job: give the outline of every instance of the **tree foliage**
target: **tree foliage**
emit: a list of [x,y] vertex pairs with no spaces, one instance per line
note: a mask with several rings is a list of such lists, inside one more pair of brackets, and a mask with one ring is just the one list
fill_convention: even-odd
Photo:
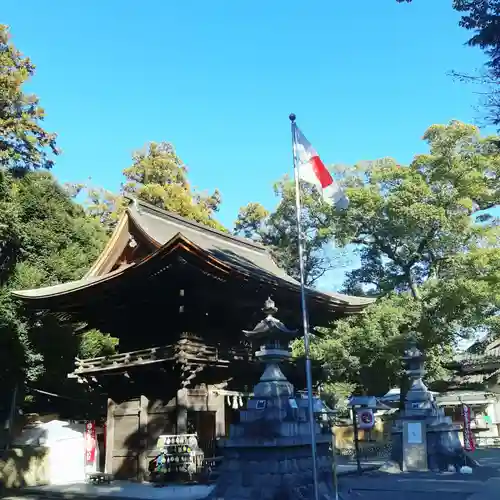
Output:
[[[391,159],[364,163],[348,170],[342,181],[351,201],[348,210],[330,214],[330,234],[337,246],[356,245],[361,258],[361,267],[346,274],[345,293],[374,295],[379,299],[361,315],[341,320],[315,337],[312,343],[312,355],[325,365],[324,391],[337,401],[349,389],[378,395],[399,383],[401,375],[401,357],[409,339],[415,337],[428,356],[428,380],[437,380],[444,375],[442,363],[452,355],[457,339],[474,337],[478,332],[487,333],[489,343],[500,333],[500,271],[499,221],[494,211],[500,203],[500,154],[497,136],[482,137],[476,127],[454,121],[447,125],[433,125],[424,134],[430,152],[416,156],[410,166],[401,166]],[[299,341],[293,346],[296,354],[303,352],[303,342]]]
[[[99,255],[107,239],[105,232],[95,220],[86,214],[81,206],[73,202],[64,190],[48,172],[42,171],[29,173],[20,178],[4,175],[1,188],[6,195],[1,201],[0,226],[7,226],[13,235],[11,247],[4,248],[11,258],[10,266],[3,271],[0,297],[0,337],[6,345],[2,351],[3,381],[11,388],[13,381],[25,380],[31,383],[42,380],[47,385],[61,386],[61,379],[71,370],[74,357],[78,354],[82,336],[74,334],[74,325],[61,325],[52,316],[35,314],[22,309],[21,305],[12,298],[10,291],[14,289],[28,289],[61,283],[81,278],[90,265]],[[94,355],[102,353],[98,349]]]
[[348,285],[353,282],[372,283],[380,294],[390,290],[408,290],[418,297],[418,286],[440,273],[450,258],[482,242],[491,234],[492,228],[485,214],[481,215],[482,225],[475,224],[471,217],[498,204],[500,197],[498,157],[496,137],[482,139],[477,128],[454,121],[448,126],[432,126],[423,137],[429,143],[430,154],[418,155],[409,167],[403,169],[391,160],[372,163],[367,171],[361,170],[351,177],[349,185],[352,196],[350,209],[338,216],[336,236],[341,243],[354,243],[362,246],[362,269],[351,274]]
[[[459,25],[469,31],[474,32],[468,41],[468,45],[479,48],[483,51],[487,58],[484,70],[475,75],[459,73],[452,73],[460,80],[481,85],[481,103],[485,111],[485,121],[498,127],[500,123],[500,93],[499,89],[500,77],[500,38],[498,34],[500,29],[500,0],[452,0],[453,9],[461,14]],[[398,3],[411,3],[413,0],[397,0]]]
[[[256,240],[269,247],[277,263],[292,277],[299,279],[298,237],[296,222],[295,191],[294,181],[285,177],[274,185],[274,191],[280,202],[275,211],[271,213],[258,203],[251,203],[240,209],[238,217],[235,223],[235,233]],[[301,220],[303,235],[305,278],[306,284],[310,286],[314,284],[331,269],[338,265],[342,256],[333,248],[332,244],[334,217],[334,209],[323,203],[318,196],[314,187],[300,183],[302,211]]]
[[500,123],[500,95],[499,91],[500,77],[500,38],[498,34],[500,27],[500,0],[454,0],[453,8],[462,14],[460,26],[474,33],[467,43],[471,46],[481,48],[488,59],[484,69],[479,75],[457,75],[460,79],[477,83],[483,87],[482,98],[482,104],[486,112],[486,122],[498,127]]
[[74,192],[79,192],[82,187],[87,190],[87,201],[85,205],[89,213],[100,221],[110,231],[114,228],[120,216],[128,205],[125,196],[132,196],[165,210],[172,212],[210,227],[225,231],[224,227],[215,219],[215,215],[219,208],[221,201],[220,193],[217,189],[211,194],[200,193],[193,189],[189,181],[187,168],[177,155],[173,146],[167,142],[157,143],[151,142],[145,149],[134,152],[132,156],[132,165],[123,171],[124,177],[121,192],[117,195],[102,189],[78,185],[71,188]]
[[9,30],[7,26],[0,24],[0,166],[22,174],[28,170],[42,168],[50,168],[54,162],[48,156],[48,150],[57,155],[56,134],[49,133],[42,128],[41,123],[44,118],[44,110],[40,107],[38,97],[23,92],[23,84],[34,74],[35,68],[29,58],[24,57],[9,40]]
[[429,145],[429,154],[417,155],[409,166],[403,167],[388,159],[357,168],[346,182],[351,205],[348,210],[337,214],[335,237],[340,244],[358,244],[362,266],[348,274],[345,287],[348,292],[361,286],[382,298],[361,316],[342,320],[315,342],[315,355],[324,361],[329,378],[352,382],[357,388],[379,393],[397,382],[400,372],[400,357],[408,337],[416,337],[429,357],[430,378],[442,375],[441,364],[451,353],[456,338],[468,338],[478,331],[489,331],[492,336],[498,327],[498,314],[500,310],[500,256],[498,220],[490,212],[500,201],[500,156],[496,137],[482,137],[476,127],[452,121],[449,125],[436,125],[429,128],[424,136]]
[[72,369],[73,359],[82,350],[95,353],[108,352],[116,341],[95,331],[76,334],[74,325],[61,325],[54,317],[25,310],[11,295],[12,289],[27,289],[56,284],[80,278],[100,253],[107,238],[102,226],[86,213],[55,180],[47,170],[53,165],[49,153],[57,154],[54,135],[45,131],[40,124],[44,116],[37,97],[23,93],[23,85],[36,69],[28,58],[24,58],[9,40],[8,27],[1,25],[0,30],[0,348],[1,366],[0,379],[6,398],[15,385],[42,383],[58,390],[66,379],[66,374]]

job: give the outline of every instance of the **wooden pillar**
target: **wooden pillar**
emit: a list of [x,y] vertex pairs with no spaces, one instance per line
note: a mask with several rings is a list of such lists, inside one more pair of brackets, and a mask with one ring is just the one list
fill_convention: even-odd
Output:
[[213,391],[210,391],[209,396],[210,406],[210,410],[215,412],[215,438],[224,437],[226,434],[226,409],[225,396],[220,394],[215,395]]
[[220,389],[216,387],[212,386],[208,386],[208,398],[207,411],[214,412],[214,423],[215,427],[213,431],[213,435],[215,439],[226,436],[225,409],[225,396],[222,394],[220,394]]
[[176,413],[176,434],[182,434],[187,433],[187,422],[188,400],[188,390],[185,388],[177,390]]
[[143,395],[140,396],[139,411],[139,419],[140,441],[138,453],[138,480],[142,482],[146,480],[148,476],[148,425],[148,409],[149,401],[147,397]]
[[115,422],[114,413],[116,404],[112,399],[108,398],[107,408],[106,431],[106,437],[105,464],[105,472],[110,474],[114,474],[113,467],[114,443],[114,432]]

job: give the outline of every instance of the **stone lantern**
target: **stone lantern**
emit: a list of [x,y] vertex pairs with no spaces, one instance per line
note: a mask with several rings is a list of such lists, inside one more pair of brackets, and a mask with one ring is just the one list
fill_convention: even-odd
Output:
[[403,357],[403,362],[406,368],[406,373],[410,380],[410,388],[407,393],[405,400],[405,414],[408,416],[412,415],[416,416],[421,415],[437,415],[437,408],[434,402],[434,398],[432,394],[424,383],[423,378],[426,372],[424,367],[425,357],[421,351],[417,347],[416,342],[412,339]]
[[255,354],[256,358],[266,365],[264,372],[254,390],[254,398],[288,398],[293,397],[294,391],[293,385],[286,378],[280,368],[279,364],[291,358],[290,342],[297,336],[297,330],[290,330],[280,321],[273,316],[277,311],[275,303],[268,297],[262,310],[265,315],[264,319],[256,325],[254,329],[250,331],[244,331],[247,338],[253,342],[257,341],[261,343],[260,349]]
[[438,408],[433,395],[428,389],[423,381],[425,373],[425,357],[418,347],[415,341],[411,340],[404,354],[403,359],[405,370],[410,379],[410,386],[405,399],[405,408],[394,423],[392,430],[392,445],[391,460],[394,465],[405,471],[446,471],[452,466],[457,470],[464,465],[475,466],[476,462],[466,455],[458,436],[459,428],[453,425],[450,417],[446,417],[442,410]]
[[[231,426],[229,438],[220,440],[219,444],[223,457],[218,480],[209,498],[213,500],[223,498],[234,500],[254,498],[268,499],[279,498],[283,500],[300,498],[306,500],[314,498],[312,466],[311,437],[307,398],[296,397],[293,386],[284,375],[279,365],[291,357],[289,342],[298,335],[297,331],[289,329],[275,317],[277,310],[273,301],[269,298],[262,309],[264,317],[253,330],[244,332],[249,339],[261,345],[255,355],[266,366],[245,409],[240,410],[240,423]],[[315,439],[317,452],[318,490],[321,498],[334,498],[332,475],[331,433],[314,420]]]

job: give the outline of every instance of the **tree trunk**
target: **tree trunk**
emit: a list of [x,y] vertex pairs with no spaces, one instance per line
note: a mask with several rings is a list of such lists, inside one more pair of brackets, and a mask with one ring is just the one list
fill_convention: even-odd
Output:
[[409,389],[409,380],[408,376],[405,371],[403,371],[401,376],[400,383],[400,394],[399,409],[400,411],[404,411],[405,407],[405,401],[406,395]]
[[408,269],[405,274],[413,297],[415,300],[420,301],[421,299],[420,293],[418,288],[414,281],[411,271],[411,269]]

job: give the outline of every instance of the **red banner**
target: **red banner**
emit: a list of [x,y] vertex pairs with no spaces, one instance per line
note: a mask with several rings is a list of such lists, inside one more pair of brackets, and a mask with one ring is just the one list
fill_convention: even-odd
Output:
[[85,465],[94,465],[96,458],[96,428],[95,421],[89,421],[85,423]]
[[471,451],[471,452],[475,451],[475,442],[473,434],[471,428],[471,422],[472,418],[470,406],[464,405],[462,407],[463,419],[464,422],[463,426],[464,448],[467,451]]

